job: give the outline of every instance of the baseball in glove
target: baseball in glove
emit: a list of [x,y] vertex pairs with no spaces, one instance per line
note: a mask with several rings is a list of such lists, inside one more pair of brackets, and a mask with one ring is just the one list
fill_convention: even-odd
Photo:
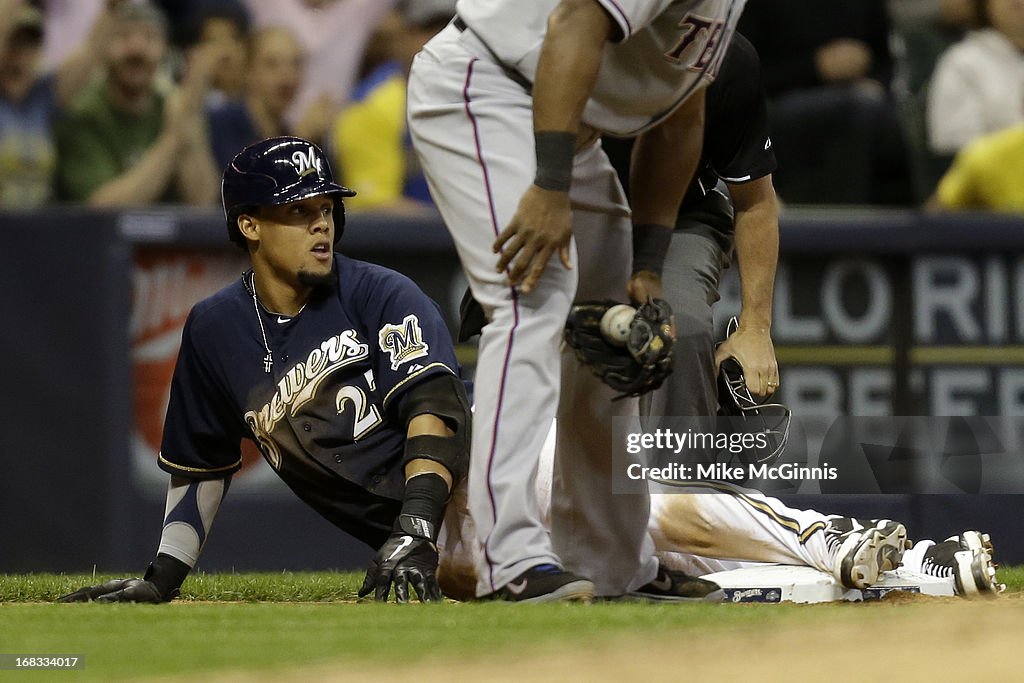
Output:
[[[573,306],[568,317],[565,333],[566,343],[573,349],[578,360],[590,368],[591,372],[620,394],[616,399],[631,396],[638,396],[658,388],[672,371],[672,352],[675,340],[671,308],[665,300],[653,299],[640,306],[633,317],[624,340],[609,339],[602,331],[602,320],[612,307],[619,306],[620,302],[610,300],[583,302]],[[606,322],[605,330],[616,328]]]

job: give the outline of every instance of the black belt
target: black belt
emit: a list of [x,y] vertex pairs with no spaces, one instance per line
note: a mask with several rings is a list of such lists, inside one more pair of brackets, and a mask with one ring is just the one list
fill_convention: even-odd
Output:
[[[474,32],[470,30],[473,35],[488,52],[493,60],[503,71],[509,78],[522,87],[528,93],[532,93],[532,82],[515,69],[503,63],[492,49]],[[466,31],[469,28],[457,14],[452,21],[452,26],[461,33]]]

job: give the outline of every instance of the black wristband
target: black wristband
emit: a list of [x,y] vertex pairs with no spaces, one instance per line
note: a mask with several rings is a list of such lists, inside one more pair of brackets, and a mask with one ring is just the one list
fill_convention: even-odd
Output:
[[571,184],[576,141],[576,135],[570,132],[560,131],[537,131],[535,135],[535,147],[537,167],[534,184],[543,189],[562,192],[569,192]]
[[156,558],[149,566],[144,576],[144,580],[153,583],[165,601],[169,601],[178,596],[180,587],[191,570],[187,564],[170,555],[159,553]]
[[431,472],[414,476],[406,482],[405,494],[401,511],[395,526],[400,530],[435,540],[443,517],[445,506],[449,496],[448,483],[438,474]]
[[660,276],[671,240],[672,228],[657,224],[634,224],[632,233],[633,251],[632,272],[650,271]]

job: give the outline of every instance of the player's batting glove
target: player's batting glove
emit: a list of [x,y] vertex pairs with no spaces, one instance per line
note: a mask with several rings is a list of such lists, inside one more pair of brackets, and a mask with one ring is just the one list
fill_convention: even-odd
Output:
[[99,585],[82,588],[72,593],[59,597],[57,602],[86,602],[90,601],[106,603],[119,602],[148,603],[158,603],[169,602],[179,595],[180,586],[190,569],[187,565],[172,557],[160,554],[149,567],[143,579],[135,578],[114,579]]
[[387,602],[393,585],[397,603],[408,603],[410,594],[409,587],[413,589],[421,602],[439,601],[443,598],[436,574],[438,563],[438,550],[433,541],[433,525],[422,519],[403,514],[399,519],[399,528],[387,540],[371,562],[358,595],[361,599],[373,592],[376,601]]
[[86,587],[58,599],[59,602],[83,602],[87,601],[102,602],[120,602],[159,603],[168,601],[160,593],[156,586],[150,582],[136,578],[128,578],[124,579],[115,579],[96,586]]

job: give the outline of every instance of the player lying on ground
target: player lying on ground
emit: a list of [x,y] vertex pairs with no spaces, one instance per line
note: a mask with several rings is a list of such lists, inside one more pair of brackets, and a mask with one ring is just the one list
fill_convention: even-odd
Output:
[[[695,576],[765,563],[809,566],[831,575],[844,587],[861,589],[877,582],[880,573],[901,566],[911,571],[950,580],[955,593],[965,597],[994,596],[1002,589],[995,576],[992,545],[987,535],[970,529],[941,542],[922,540],[903,553],[907,535],[904,524],[887,519],[859,519],[788,507],[777,499],[733,486],[696,482],[692,486],[716,487],[721,493],[651,493],[652,512],[648,526],[664,571],[676,571]],[[445,547],[441,554],[440,581],[446,596],[470,599],[475,581],[474,568],[479,549],[465,503],[464,487],[456,489],[445,520]],[[542,455],[537,482],[538,515],[546,522],[549,517],[555,429],[552,424]],[[753,415],[749,400],[735,408]],[[895,539],[893,543],[877,543],[879,536]],[[727,400],[738,401],[732,393]]]
[[[448,494],[465,476],[470,428],[468,405],[449,334],[436,306],[409,280],[394,272],[332,253],[345,224],[343,198],[352,191],[334,184],[326,158],[314,144],[295,138],[272,138],[244,149],[224,172],[223,199],[230,239],[247,249],[254,267],[237,282],[196,305],[186,321],[166,417],[159,466],[171,475],[163,530],[156,557],[143,578],[118,580],[76,591],[61,600],[161,602],[173,599],[197,561],[233,473],[241,466],[239,443],[245,437],[257,443],[267,461],[302,500],[341,529],[379,550],[360,592],[387,600],[393,584],[397,601],[408,601],[410,584],[423,601],[441,598],[436,576],[438,535]],[[676,598],[699,598],[719,592],[716,584],[673,572]],[[560,574],[541,566],[532,579],[533,599],[552,597],[545,587]]]
[[378,550],[360,593],[386,600],[393,583],[398,601],[408,600],[410,584],[422,600],[438,600],[436,539],[450,490],[463,479],[467,465],[470,424],[468,401],[447,328],[436,306],[410,280],[393,271],[333,253],[344,228],[344,198],[355,193],[334,183],[328,161],[316,144],[284,136],[259,142],[240,152],[224,172],[222,194],[230,240],[247,249],[253,267],[240,280],[194,306],[185,324],[167,411],[158,465],[170,474],[164,525],[157,556],[142,579],[120,580],[74,592],[61,600],[160,602],[171,600],[198,558],[234,472],[241,467],[240,440],[255,440],[267,461],[302,500],[335,525]]
[[[899,556],[869,552],[880,547],[872,542],[880,533],[905,539],[904,525],[886,520],[858,520],[787,507],[774,498],[735,489],[731,493],[715,495],[655,494],[649,528],[659,553],[663,571],[672,571],[675,584],[694,582],[683,572],[702,573],[740,567],[751,562],[767,562],[810,566],[829,573],[851,588],[874,583],[880,572],[897,566]],[[182,567],[172,554],[185,547],[198,556],[200,532],[205,536],[226,483],[205,490],[202,485],[170,498],[161,551],[146,579],[118,580],[78,591],[62,599],[82,600],[157,602],[173,599],[190,565]],[[985,536],[970,530],[941,544],[923,541],[903,556],[904,565],[915,571],[950,579],[957,593],[968,596],[997,592],[990,546]],[[480,552],[462,486],[457,486],[438,540],[441,559],[440,581],[448,597],[473,599],[475,588],[475,554]],[[405,579],[424,587],[419,594],[430,599],[437,596],[432,587],[436,558],[426,541],[416,541],[422,553],[409,556],[415,563],[397,563],[396,597],[404,601],[408,596]],[[546,522],[549,516],[555,431],[553,424],[547,437],[537,483],[538,516]],[[351,489],[340,489],[318,501],[305,493],[304,500],[341,527],[338,516],[329,513]],[[365,589],[378,587],[377,596],[386,598],[390,575],[371,569]],[[349,520],[348,531],[362,538],[372,526],[373,512],[367,508],[356,522]],[[646,599],[678,599],[677,595],[638,594]],[[401,534],[397,546],[414,543],[412,534]],[[381,535],[392,527],[385,515]],[[445,346],[445,335],[436,336],[437,346]],[[271,442],[264,442],[265,452],[275,452]],[[391,554],[396,546],[392,543],[382,551]],[[182,491],[172,483],[171,493]],[[168,574],[177,567],[181,575]],[[733,382],[743,386],[742,376]],[[353,506],[349,514],[361,512]]]
[[[360,592],[386,601],[393,584],[397,601],[408,601],[410,584],[422,600],[439,599],[437,539],[449,491],[465,477],[470,429],[468,402],[458,371],[450,336],[437,308],[411,281],[392,271],[332,253],[345,224],[343,198],[353,192],[334,183],[327,160],[315,144],[296,138],[273,138],[248,147],[236,156],[223,175],[223,202],[230,239],[248,250],[253,266],[239,281],[194,306],[185,325],[166,417],[159,466],[171,475],[162,534],[156,558],[142,579],[118,580],[76,591],[61,600],[160,602],[172,600],[196,563],[233,474],[241,465],[239,440],[251,438],[274,469],[302,500],[338,527],[379,550]],[[702,597],[717,592],[716,584],[672,572],[677,598]],[[559,572],[539,567],[530,586],[543,600],[552,596],[545,588]]]

